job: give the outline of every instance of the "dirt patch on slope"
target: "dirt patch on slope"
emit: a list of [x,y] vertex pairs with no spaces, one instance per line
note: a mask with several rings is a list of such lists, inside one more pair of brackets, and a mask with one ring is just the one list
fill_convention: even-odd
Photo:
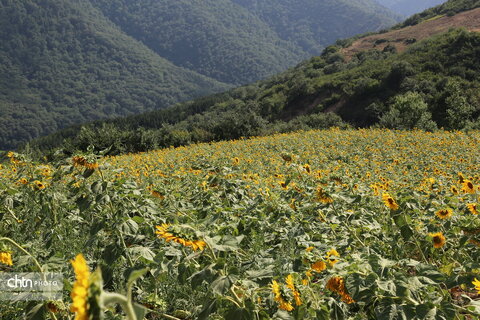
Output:
[[369,36],[354,41],[352,45],[341,50],[346,59],[349,60],[357,53],[365,50],[374,49],[382,50],[388,45],[394,46],[398,52],[404,51],[410,44],[440,33],[448,31],[451,28],[458,28],[463,27],[470,31],[480,32],[480,7],[472,10],[460,13],[450,17],[444,16],[433,18],[416,25],[397,30],[394,30],[386,33]]

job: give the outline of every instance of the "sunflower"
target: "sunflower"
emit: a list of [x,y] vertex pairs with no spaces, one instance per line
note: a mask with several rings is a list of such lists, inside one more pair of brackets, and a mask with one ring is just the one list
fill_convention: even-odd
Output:
[[316,196],[317,201],[322,202],[320,203],[328,204],[333,202],[333,199],[325,192],[321,186],[317,187]]
[[395,200],[387,193],[383,193],[382,198],[386,206],[392,210],[396,211],[399,207]]
[[18,182],[21,184],[25,185],[28,184],[28,180],[25,178],[21,178]]
[[170,226],[170,225],[164,223],[160,226],[156,226],[156,233],[159,238],[164,238],[167,242],[172,241],[173,241],[182,245],[192,247],[193,250],[196,251],[198,250],[203,251],[206,245],[206,243],[202,240],[188,240],[178,236],[173,233],[175,232],[169,232],[168,230]]
[[73,165],[76,167],[84,167],[88,169],[93,170],[97,169],[99,167],[98,163],[93,162],[89,162],[85,157],[80,156],[76,156],[72,158]]
[[326,255],[327,260],[330,267],[332,267],[340,260],[334,258],[336,257],[340,257],[340,254],[333,248],[327,252]]
[[457,187],[452,185],[450,189],[450,191],[451,193],[456,195],[460,193],[459,192],[457,188]]
[[479,214],[478,207],[477,208],[477,203],[470,203],[466,205],[468,209],[472,214],[477,215]]
[[429,237],[430,235],[432,238],[434,248],[442,248],[445,244],[446,240],[442,233],[440,232],[436,232],[438,233],[429,233]]
[[46,188],[45,184],[40,181],[37,180],[33,182],[35,189],[40,190],[42,190]]
[[477,290],[479,295],[480,293],[480,281],[476,278],[473,279],[475,280],[471,283],[475,286],[475,290]]
[[462,190],[464,193],[468,193],[471,194],[475,193],[475,187],[471,181],[469,180],[464,180],[463,184],[462,185]]
[[327,268],[327,266],[325,262],[321,260],[318,261],[312,264],[311,269],[319,273],[323,271]]
[[304,166],[303,164],[303,167],[308,174],[312,173],[311,172],[311,168],[309,164],[305,164]]
[[345,286],[344,281],[342,277],[333,277],[328,280],[328,281],[326,285],[326,289],[330,290],[330,291],[338,293],[342,298],[342,301],[348,304],[355,302],[351,296],[347,293]]
[[288,184],[284,181],[279,181],[279,184],[283,189],[287,190],[288,188]]
[[87,301],[88,299],[88,292],[90,284],[90,272],[85,259],[82,254],[78,254],[73,261],[72,259],[71,263],[74,269],[76,280],[73,286],[71,293],[72,303],[70,311],[76,313],[75,320],[89,320],[88,307]]
[[294,308],[291,303],[286,300],[285,299],[280,287],[280,286],[277,281],[273,280],[272,283],[272,291],[274,294],[274,298],[279,304],[279,308],[286,311],[292,311]]
[[291,291],[293,295],[295,302],[296,305],[299,306],[303,303],[302,302],[300,298],[300,294],[296,289],[294,284],[294,280],[292,275],[290,273],[286,278],[286,285]]
[[453,210],[449,208],[445,208],[447,209],[442,209],[437,211],[435,214],[441,219],[446,219],[451,217],[453,213]]
[[9,252],[0,252],[0,263],[10,266],[12,266],[13,265],[11,253]]

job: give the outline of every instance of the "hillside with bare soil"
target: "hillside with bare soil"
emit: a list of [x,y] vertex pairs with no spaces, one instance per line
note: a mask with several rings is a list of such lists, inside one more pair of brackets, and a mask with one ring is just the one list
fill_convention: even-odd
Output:
[[417,25],[411,26],[396,30],[364,37],[355,41],[349,46],[340,50],[347,60],[351,59],[356,53],[372,49],[376,49],[382,51],[388,46],[393,46],[398,52],[402,52],[410,45],[416,42],[440,33],[445,32],[452,28],[464,28],[470,31],[480,31],[480,8],[476,8],[453,16],[438,16],[430,19]]

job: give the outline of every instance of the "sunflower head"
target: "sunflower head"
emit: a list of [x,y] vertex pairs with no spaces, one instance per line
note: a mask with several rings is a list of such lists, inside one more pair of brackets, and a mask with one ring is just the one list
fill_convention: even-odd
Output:
[[288,297],[286,297],[285,293],[282,289],[279,283],[275,280],[273,280],[272,283],[272,291],[274,295],[274,300],[279,304],[279,308],[286,311],[292,311],[294,308],[292,304],[288,301]]
[[45,184],[42,182],[37,180],[33,182],[34,188],[37,190],[42,190],[46,188]]
[[398,209],[399,207],[395,200],[387,193],[385,193],[382,195],[382,199],[387,207],[394,211]]
[[437,217],[438,217],[443,220],[451,217],[453,213],[453,210],[450,208],[445,208],[447,209],[443,209],[439,210],[435,213]]
[[168,224],[164,223],[162,225],[156,226],[156,233],[158,238],[164,238],[167,242],[172,241],[180,244],[184,246],[191,247],[195,251],[200,250],[202,252],[207,245],[205,241],[197,239],[195,240],[187,239],[190,237],[184,233],[177,227],[173,227]]
[[441,248],[445,245],[446,241],[446,239],[442,233],[443,232],[439,232],[435,233],[430,233],[429,236],[432,237],[432,240],[434,248]]
[[480,293],[480,280],[479,280],[476,278],[475,277],[473,282],[472,280],[472,284],[475,286],[475,290],[477,290],[479,295]]
[[475,193],[475,187],[471,181],[469,180],[464,180],[464,182],[462,184],[462,190],[464,193],[468,193],[471,194]]
[[327,268],[327,266],[325,262],[321,260],[319,260],[312,264],[311,269],[318,273],[322,272],[323,271]]
[[73,286],[71,293],[72,303],[70,310],[76,314],[75,320],[85,320],[89,319],[88,306],[88,298],[90,283],[90,271],[83,255],[79,253],[71,262],[72,266],[74,269],[76,280]]
[[11,252],[4,249],[3,248],[0,252],[0,264],[3,264],[8,266],[12,266],[13,264]]
[[470,203],[466,205],[468,210],[473,214],[476,215],[480,214],[479,213],[477,203]]

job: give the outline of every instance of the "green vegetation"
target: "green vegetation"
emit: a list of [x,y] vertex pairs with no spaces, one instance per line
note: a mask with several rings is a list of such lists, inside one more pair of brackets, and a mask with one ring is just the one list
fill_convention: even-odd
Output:
[[462,30],[452,30],[448,32],[414,44],[404,53],[397,53],[390,50],[360,52],[349,61],[345,61],[338,46],[328,47],[321,56],[310,59],[293,69],[264,81],[182,104],[167,109],[105,122],[99,122],[66,130],[33,142],[31,147],[45,151],[60,147],[68,154],[94,146],[100,149],[108,149],[111,154],[149,150],[157,148],[226,139],[230,139],[303,129],[350,125],[362,127],[376,125],[398,128],[420,128],[432,130],[436,127],[452,130],[478,128],[480,111],[479,77],[480,67],[476,60],[480,54],[480,35]]
[[[27,313],[33,320],[73,319],[72,311],[77,311],[77,319],[108,320],[395,320],[480,320],[480,261],[480,163],[478,159],[479,132],[434,132],[375,129],[348,130],[330,129],[164,149],[145,153],[100,158],[92,154],[75,155],[60,162],[41,165],[28,161],[26,156],[11,152],[9,163],[0,167],[0,270],[23,272],[46,270],[63,274],[65,280],[59,301],[0,301],[2,319],[24,319]],[[95,277],[88,277],[89,268]]]
[[451,16],[464,11],[470,10],[476,8],[480,6],[480,0],[450,0],[440,5],[429,9],[414,15],[409,18],[402,23],[396,27],[399,28],[417,24],[440,15],[447,15]]
[[53,132],[66,126],[92,120],[138,113],[161,108],[199,96],[227,89],[226,85],[193,72],[175,66],[157,55],[137,41],[125,35],[86,1],[56,0],[35,1],[31,0],[1,0],[0,5],[0,149],[14,148],[19,143]]
[[177,1],[161,0],[89,0],[94,4],[126,33],[141,41],[161,56],[166,58],[177,65],[185,67],[223,82],[235,84],[242,84],[262,79],[282,71],[311,56],[319,54],[324,47],[332,43],[337,39],[351,36],[360,32],[379,30],[390,26],[399,20],[394,15],[371,0],[339,0],[331,1],[279,0],[213,0],[197,1],[181,0]]

